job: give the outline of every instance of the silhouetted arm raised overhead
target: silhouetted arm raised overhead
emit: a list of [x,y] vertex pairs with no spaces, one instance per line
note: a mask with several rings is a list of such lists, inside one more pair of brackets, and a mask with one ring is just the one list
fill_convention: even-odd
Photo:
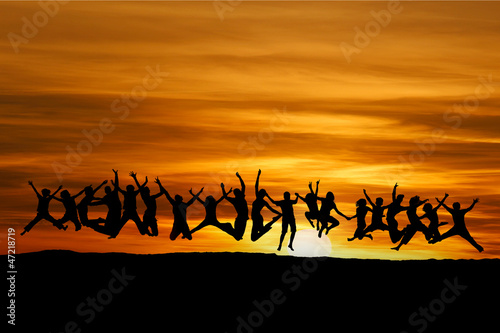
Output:
[[225,199],[230,199],[226,196],[232,192],[232,187],[226,194],[225,190],[225,187],[223,183],[221,183],[221,187],[223,194],[216,202],[216,204],[217,204],[224,200]]
[[267,198],[275,205],[276,205],[276,201],[275,201],[270,197],[268,193],[266,193]]
[[463,210],[466,212],[468,212],[473,209],[473,208],[478,201],[479,203],[479,198],[477,198],[473,200],[473,202],[469,208]]
[[443,200],[439,200],[438,198],[435,198],[441,206],[442,205],[450,214],[451,212],[452,214],[453,210],[447,206],[444,202],[444,198]]
[[118,170],[112,169],[112,171],[113,171],[115,175],[114,180],[115,178],[114,182],[114,184],[112,180],[111,182],[115,188],[116,191],[116,187],[120,186],[119,185],[118,172]]
[[205,201],[204,201],[200,198],[199,197],[199,193],[197,197],[192,191],[192,188],[191,190],[190,188],[189,193],[194,197],[192,198],[198,200],[201,204],[205,205]]
[[314,196],[317,196],[319,191],[319,185],[320,181],[319,179],[316,183],[316,190],[314,194],[316,195]]
[[303,201],[306,202],[305,198],[300,196],[298,193],[295,193],[295,195]]
[[[174,205],[175,203],[175,202],[166,189],[164,188],[159,179],[159,177],[156,177],[154,181],[157,185],[158,184],[160,191],[160,195],[164,193],[167,199],[170,203],[170,204]],[[194,200],[193,201],[194,203]]]
[[32,181],[28,181],[28,184],[31,186],[38,198],[41,198],[42,197],[37,190],[33,184],[33,182]]
[[297,204],[298,200],[298,193],[296,193],[296,198],[293,200],[290,201],[294,204]]
[[56,190],[55,192],[50,195],[49,196],[50,200],[51,199],[55,198],[55,195],[61,190],[63,186],[61,184]]
[[396,189],[398,186],[397,182],[394,186],[392,194],[392,200],[395,201],[396,201]]
[[[199,195],[203,192],[204,188],[205,187],[202,187],[199,192],[190,199],[186,204],[188,206],[189,206],[193,203],[194,203],[195,200],[199,199]],[[200,203],[201,201],[204,205],[204,201],[203,203],[200,199]],[[191,189],[190,192],[192,195]]]
[[428,201],[430,200],[428,199],[423,200],[419,201],[419,202],[417,206],[418,207],[427,202]]
[[363,192],[367,200],[373,208],[375,205],[372,201],[370,197],[368,195],[365,189],[363,189]]
[[259,169],[255,184],[255,196],[258,197],[259,187],[259,179],[261,174],[261,170]]
[[244,195],[245,193],[246,187],[244,182],[242,178],[238,172],[236,172],[236,176],[239,178],[241,187],[241,191]]
[[[444,197],[440,202],[438,199],[439,204],[432,210],[436,211],[443,205],[445,200],[446,200],[449,195],[446,192]],[[427,215],[426,213],[425,215]]]

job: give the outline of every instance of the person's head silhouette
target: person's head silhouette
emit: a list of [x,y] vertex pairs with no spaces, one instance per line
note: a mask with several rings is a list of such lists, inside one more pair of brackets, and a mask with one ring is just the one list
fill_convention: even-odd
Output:
[[84,192],[86,196],[93,196],[94,193],[93,190],[92,186],[88,186],[84,188]]
[[112,191],[111,187],[110,186],[106,186],[105,188],[105,192],[106,194],[110,194]]
[[367,203],[366,200],[367,199],[360,199],[356,202],[356,206],[359,207],[365,207]]
[[146,186],[146,187],[141,188],[141,194],[147,197],[151,196],[150,195],[150,191],[149,187]]
[[239,189],[237,188],[233,190],[233,192],[236,198],[237,197],[242,197],[244,196],[242,191]]
[[427,213],[431,212],[433,208],[432,205],[433,204],[427,203],[423,206],[423,210]]
[[382,206],[383,204],[383,198],[379,197],[377,199],[376,197],[376,202],[375,202],[377,206]]
[[49,196],[51,192],[49,189],[44,188],[44,189],[41,190],[42,196],[45,197]]
[[264,189],[260,189],[257,194],[258,199],[259,198],[263,198],[265,197],[267,193]]
[[290,200],[290,192],[286,191],[288,192],[284,192],[283,196],[285,200]]
[[70,195],[69,192],[67,190],[63,190],[60,195],[62,197],[60,198],[67,199],[71,196]]
[[211,195],[210,195],[206,197],[206,200],[207,204],[214,204],[216,202],[214,197]]
[[404,195],[403,194],[399,194],[396,198],[396,202],[400,204],[400,202],[401,204],[404,198]]
[[452,205],[455,210],[460,210],[461,206],[459,202],[454,202],[456,203],[452,203],[454,204]]
[[127,185],[126,187],[126,191],[130,193],[134,192],[134,186],[132,185]]
[[335,198],[334,194],[330,191],[330,193],[329,191],[326,195],[326,199],[330,200],[334,200]]
[[176,202],[179,203],[181,203],[183,201],[183,197],[177,194],[176,196],[175,194],[175,198],[174,196]]

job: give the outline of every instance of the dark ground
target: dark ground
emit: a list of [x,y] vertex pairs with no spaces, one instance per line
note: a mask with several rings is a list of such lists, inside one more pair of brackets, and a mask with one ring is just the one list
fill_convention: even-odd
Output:
[[[302,258],[265,254],[229,253],[185,253],[150,255],[77,253],[68,251],[43,251],[35,253],[16,255],[17,276],[16,285],[16,331],[23,332],[231,332],[249,333],[274,332],[409,332],[492,332],[498,330],[500,259],[403,261]],[[419,307],[430,308],[427,315],[419,313]],[[412,322],[408,319],[416,311]],[[97,300],[92,309],[92,298]]]

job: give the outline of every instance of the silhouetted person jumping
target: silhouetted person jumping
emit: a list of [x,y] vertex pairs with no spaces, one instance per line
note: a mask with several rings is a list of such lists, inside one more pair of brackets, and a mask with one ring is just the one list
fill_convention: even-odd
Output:
[[460,236],[466,240],[480,252],[481,252],[485,249],[477,243],[470,234],[466,227],[465,222],[465,214],[471,210],[479,200],[478,198],[474,199],[472,204],[469,208],[465,209],[461,209],[460,203],[457,202],[453,203],[453,209],[449,208],[444,202],[436,198],[437,201],[441,203],[444,208],[451,214],[453,218],[454,226],[440,237],[436,239],[436,238],[428,242],[432,244],[443,240],[449,237],[457,235]]
[[[142,188],[146,185],[148,181],[146,176],[146,181],[140,186],[138,190],[135,190],[133,185],[127,185],[126,191],[122,190],[118,185],[115,185],[120,193],[124,196],[123,207],[123,213],[122,217],[118,226],[110,236],[109,238],[115,238],[119,233],[128,220],[132,220],[136,225],[141,235],[150,234],[148,229],[141,220],[137,212],[136,196],[140,193]],[[129,176],[136,175],[132,172],[130,172]]]
[[298,196],[297,192],[295,200],[290,200],[290,192],[284,192],[283,196],[284,200],[279,201],[275,201],[266,193],[267,196],[271,202],[275,205],[280,207],[282,212],[282,231],[280,237],[280,241],[277,250],[280,251],[282,246],[283,241],[286,234],[290,225],[290,231],[291,231],[289,243],[288,247],[293,251],[293,241],[295,236],[296,230],[296,224],[293,207],[298,201]]
[[366,233],[365,229],[366,227],[365,217],[369,211],[373,213],[372,209],[367,206],[366,199],[359,199],[356,203],[356,215],[347,219],[350,220],[357,217],[357,228],[354,233],[354,237],[346,239],[349,241],[352,241],[357,238],[357,239],[361,240],[365,237],[372,239],[374,238],[371,235]]
[[106,205],[108,209],[108,212],[104,221],[104,225],[96,224],[91,226],[94,230],[100,233],[105,234],[109,236],[115,233],[115,229],[120,227],[121,213],[122,205],[118,193],[118,188],[119,184],[118,175],[118,171],[113,169],[115,181],[111,181],[113,188],[112,190],[110,186],[105,186],[105,196],[101,199],[90,203],[89,206]]
[[[258,174],[255,185],[255,194],[256,198],[252,204],[252,208],[251,215],[252,221],[251,240],[255,242],[256,241],[270,230],[271,230],[272,226],[282,215],[281,213],[271,207],[264,198],[268,195],[264,189],[259,189],[259,179],[261,174],[261,170],[259,168]],[[261,211],[265,207],[276,215],[271,221],[264,225],[264,220]]]
[[398,187],[397,182],[393,188],[392,197],[392,203],[387,206],[387,217],[386,217],[390,238],[393,243],[397,242],[403,237],[403,232],[398,229],[398,223],[396,219],[395,220],[396,215],[403,211],[405,211],[410,207],[406,207],[400,206],[405,196],[401,194],[396,196],[396,188]]
[[85,189],[80,191],[80,192],[73,196],[66,190],[61,191],[61,199],[54,196],[53,199],[62,202],[65,208],[65,213],[62,218],[58,220],[58,223],[64,224],[65,222],[72,221],[75,226],[75,231],[79,231],[81,228],[81,224],[78,217],[77,207],[75,199],[83,193]]
[[307,204],[309,211],[305,212],[305,216],[313,228],[314,228],[314,224],[312,220],[314,219],[318,222],[316,227],[318,231],[319,229],[319,211],[317,202],[318,200],[318,196],[317,196],[319,188],[319,181],[320,183],[319,179],[316,183],[316,191],[314,192],[312,188],[312,182],[309,182],[309,186],[310,192],[306,194],[305,198],[304,198],[299,195],[298,197]]
[[151,196],[149,187],[140,185],[137,179],[137,173],[130,172],[130,174],[134,180],[139,190],[142,199],[146,207],[146,209],[143,215],[143,227],[151,230],[147,235],[154,236],[158,236],[158,228],[156,216],[157,207],[156,200],[159,197],[163,194],[160,188],[160,192]]
[[24,228],[24,230],[21,234],[21,236],[28,232],[40,221],[44,219],[52,223],[56,228],[66,230],[68,226],[64,226],[49,214],[49,204],[50,202],[60,190],[62,187],[62,185],[58,187],[56,191],[52,195],[50,190],[45,188],[41,190],[42,194],[40,195],[33,184],[32,181],[28,181],[28,183],[32,188],[36,194],[38,199],[37,214],[35,218],[27,225]]
[[438,227],[447,224],[447,222],[439,223],[439,218],[437,212],[444,202],[448,196],[447,193],[441,201],[434,209],[430,203],[426,203],[423,207],[425,214],[419,217],[419,219],[427,218],[430,222],[428,226],[429,234],[431,239],[437,239],[441,236]]
[[[210,195],[206,197],[205,201],[204,201],[198,197],[196,199],[204,205],[206,214],[204,220],[196,227],[191,230],[191,234],[207,226],[211,225],[216,227],[223,231],[232,236],[236,239],[234,229],[231,223],[223,223],[219,222],[216,215],[216,211],[217,205],[225,199],[227,195],[231,193],[233,189],[231,189],[226,193],[224,188],[224,184],[221,183],[221,187],[224,194],[217,200],[212,196]],[[196,195],[190,189],[189,193],[195,197]]]
[[98,221],[94,220],[90,221],[88,218],[88,207],[93,200],[100,200],[100,198],[95,198],[94,195],[103,185],[107,183],[107,180],[105,180],[95,189],[92,188],[92,185],[85,187],[84,190],[85,195],[77,206],[77,209],[81,224],[88,227],[95,225]]
[[365,189],[363,189],[364,194],[366,198],[372,207],[372,215],[371,224],[365,229],[365,233],[372,232],[376,230],[382,230],[384,231],[389,229],[388,225],[383,223],[384,211],[388,206],[383,206],[383,198],[380,197],[376,198],[375,205],[372,201],[368,195]]
[[422,205],[428,201],[428,199],[422,201],[419,196],[413,196],[409,201],[409,206],[407,210],[407,216],[410,224],[405,227],[402,232],[403,236],[400,242],[397,246],[391,249],[397,250],[398,252],[402,245],[407,245],[413,237],[417,231],[421,231],[425,236],[426,240],[430,240],[430,233],[428,229],[420,220],[417,214],[417,208]]
[[[321,207],[319,213],[319,222],[322,224],[318,233],[318,237],[321,237],[323,231],[326,230],[325,235],[327,235],[329,231],[335,227],[336,227],[341,223],[337,219],[330,215],[331,210],[334,209],[337,213],[339,215],[343,217],[348,220],[350,219],[345,215],[339,211],[334,200],[335,200],[335,196],[332,192],[328,192],[325,198],[319,197],[318,198],[321,202]],[[327,225],[330,223],[330,226]]]
[[248,206],[247,202],[245,198],[245,190],[246,188],[243,180],[237,171],[236,176],[239,178],[241,186],[241,190],[237,188],[233,190],[234,198],[227,196],[223,187],[222,186],[223,194],[228,202],[229,201],[234,207],[237,213],[234,225],[234,236],[236,240],[241,240],[243,237],[249,217],[248,214]]
[[183,238],[189,239],[187,240],[192,240],[191,232],[188,225],[187,220],[187,209],[199,196],[202,192],[203,188],[186,203],[183,202],[183,197],[179,195],[175,195],[175,200],[171,197],[166,189],[162,185],[158,177],[154,180],[159,186],[161,191],[166,197],[172,206],[172,211],[174,216],[174,220],[172,229],[170,235],[170,240],[175,240],[182,232]]

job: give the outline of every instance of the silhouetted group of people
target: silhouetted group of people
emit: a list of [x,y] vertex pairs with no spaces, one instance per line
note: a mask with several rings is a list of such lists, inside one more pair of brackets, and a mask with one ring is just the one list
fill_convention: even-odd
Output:
[[[141,185],[135,172],[129,172],[137,187],[129,185],[123,190],[119,185],[118,171],[114,170],[114,178],[109,186],[104,187],[105,195],[101,198],[95,197],[96,192],[107,183],[107,179],[94,189],[91,184],[73,196],[66,190],[61,191],[59,199],[56,195],[62,188],[61,186],[53,193],[48,189],[44,189],[39,193],[30,180],[29,183],[38,197],[37,215],[24,229],[21,236],[30,231],[39,221],[45,219],[59,229],[67,230],[65,223],[72,221],[77,232],[83,225],[115,239],[129,219],[135,223],[141,235],[158,236],[158,226],[156,216],[157,207],[156,199],[164,195],[172,206],[174,219],[169,239],[174,240],[182,233],[182,238],[192,240],[192,234],[208,226],[216,227],[237,240],[243,239],[249,217],[249,211],[246,196],[246,186],[239,173],[235,173],[240,182],[240,188],[226,190],[225,185],[221,184],[221,197],[216,200],[211,194],[204,199],[200,198],[203,188],[195,194],[190,188],[189,192],[192,196],[187,202],[178,194],[172,197],[162,184],[159,178],[154,179],[160,191],[152,195],[148,186],[148,177]],[[353,236],[348,241],[366,238],[373,239],[371,233],[377,230],[388,231],[391,241],[399,244],[392,249],[398,250],[409,242],[418,230],[423,233],[428,243],[433,244],[455,235],[461,236],[482,253],[483,249],[472,237],[465,226],[464,216],[478,202],[476,198],[468,209],[461,209],[460,203],[455,202],[450,209],[445,203],[448,193],[441,200],[436,198],[438,203],[435,207],[418,196],[411,197],[408,206],[402,206],[404,195],[396,195],[397,184],[393,187],[391,203],[385,206],[383,198],[379,197],[373,202],[364,189],[364,197],[356,201],[356,214],[350,217],[343,214],[336,206],[334,193],[328,192],[325,197],[318,197],[319,179],[314,190],[311,181],[309,185],[309,192],[303,197],[297,193],[292,201],[290,192],[284,192],[282,200],[275,200],[263,189],[259,189],[260,169],[255,184],[255,199],[252,204],[251,212],[252,226],[250,239],[255,242],[265,235],[281,217],[282,227],[278,249],[281,250],[285,236],[290,228],[290,236],[288,247],[293,251],[293,243],[296,230],[296,221],[293,207],[300,199],[305,202],[308,208],[305,217],[312,227],[317,229],[319,237],[340,225],[340,221],[331,215],[332,209],[346,220],[357,219],[357,227]],[[205,208],[205,217],[199,225],[190,230],[187,220],[187,208],[196,201],[200,202]],[[230,201],[237,213],[234,223],[218,221],[216,212],[217,205],[224,200]],[[441,235],[439,227],[448,224],[439,221],[437,211],[442,206],[452,215],[454,226]],[[49,212],[49,204],[52,199],[62,202],[66,211],[61,219],[55,219]],[[106,218],[88,219],[89,206],[105,205],[109,209]],[[410,224],[400,230],[395,216],[405,210]],[[139,193],[146,207],[142,220],[137,211],[137,197]],[[266,224],[261,212],[264,207],[276,215]],[[370,226],[365,220],[369,211],[372,215]],[[416,209],[423,205],[424,214],[419,216]],[[422,224],[422,219],[429,219],[429,225]],[[85,195],[77,205],[76,198]],[[119,192],[123,197],[123,207],[120,199]],[[266,198],[279,209],[273,208]],[[386,217],[386,224],[382,217]]]

